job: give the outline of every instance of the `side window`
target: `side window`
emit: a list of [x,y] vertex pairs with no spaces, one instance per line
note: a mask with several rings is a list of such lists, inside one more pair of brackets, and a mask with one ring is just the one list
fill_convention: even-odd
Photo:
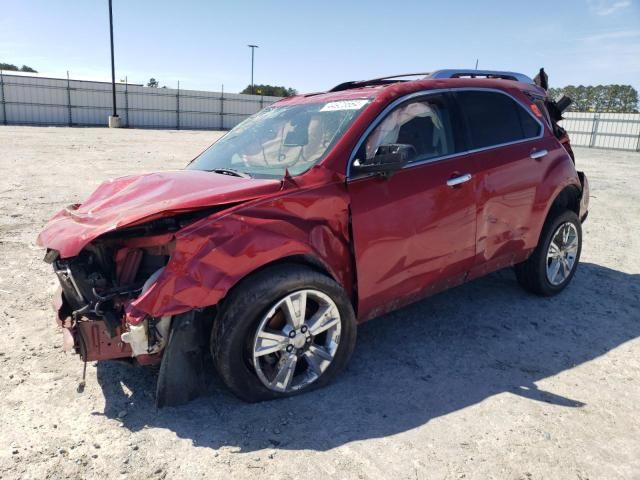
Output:
[[472,149],[482,148],[507,143],[513,142],[535,137],[540,134],[541,127],[521,105],[507,95],[495,92],[477,91],[462,91],[455,94],[458,101],[466,117]]
[[409,101],[400,105],[388,114],[366,139],[357,156],[361,161],[369,161],[374,158],[380,146],[392,144],[408,144],[413,146],[415,150],[415,155],[411,161],[415,161],[438,157],[451,154],[457,152],[449,103],[446,97],[440,94],[436,94]]
[[539,123],[532,118],[532,117],[521,105],[517,104],[516,107],[519,113],[521,123],[523,130],[524,138],[532,138],[537,137],[540,133],[541,127]]

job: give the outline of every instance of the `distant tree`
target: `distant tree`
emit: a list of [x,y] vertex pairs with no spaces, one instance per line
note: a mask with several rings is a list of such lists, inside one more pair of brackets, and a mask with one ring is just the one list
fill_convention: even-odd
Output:
[[[253,89],[253,93],[257,95],[261,95],[283,97],[287,97],[297,95],[298,92],[295,89],[282,86],[276,86],[260,84],[256,84]],[[246,94],[252,94],[252,89],[250,84],[244,90],[239,93]]]
[[571,85],[561,88],[549,88],[549,97],[557,99],[563,95],[567,95],[573,99],[573,104],[568,108],[572,111],[599,112],[628,113],[633,113],[638,112],[638,92],[631,85],[614,85],[582,86],[584,85],[575,86]]
[[20,68],[19,68],[15,65],[7,63],[1,63],[0,61],[0,70],[9,71],[20,71],[25,72],[38,73],[36,70],[28,66],[24,65]]
[[147,82],[147,87],[156,88],[158,88],[159,84],[159,83],[154,77],[150,78],[148,84]]

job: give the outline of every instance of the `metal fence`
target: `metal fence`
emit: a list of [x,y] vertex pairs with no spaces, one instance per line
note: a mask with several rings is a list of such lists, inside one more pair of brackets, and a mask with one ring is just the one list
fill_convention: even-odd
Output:
[[634,113],[623,114],[619,113],[575,112],[568,112],[564,114],[565,119],[559,124],[569,132],[572,145],[596,148],[636,151],[640,152],[640,114]]
[[[119,116],[123,127],[178,129],[230,129],[247,117],[279,99],[278,97],[163,88],[152,88],[119,82],[116,86],[116,98]],[[106,126],[112,110],[111,83],[79,80],[0,74],[0,124],[90,126]]]
[[[152,88],[124,83],[117,83],[116,88],[118,112],[124,127],[178,129],[230,129],[247,117],[279,99],[278,97],[163,88]],[[5,74],[0,73],[0,124],[91,126],[106,126],[111,110],[111,83]],[[567,112],[561,125],[570,133],[572,145],[599,148],[640,151],[640,114],[595,113],[591,112]]]

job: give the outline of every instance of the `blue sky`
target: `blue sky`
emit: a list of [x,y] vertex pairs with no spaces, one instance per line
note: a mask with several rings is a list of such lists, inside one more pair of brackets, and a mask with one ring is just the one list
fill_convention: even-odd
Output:
[[[479,68],[513,70],[533,74],[543,65],[549,74],[552,86],[571,84],[626,83],[640,89],[640,0],[472,1],[333,1],[225,2],[219,1],[113,0],[114,12],[117,79],[127,76],[131,83],[144,83],[152,76],[171,88],[180,80],[181,88],[218,90],[223,83],[226,91],[239,91],[250,82],[250,50],[245,45],[256,42],[255,82],[290,86],[302,92],[322,90],[346,80],[362,79],[396,73],[419,72],[450,67],[472,68],[479,58]],[[110,80],[107,0],[5,0],[0,8],[0,61],[33,66],[43,74],[58,76],[70,70],[72,78]]]

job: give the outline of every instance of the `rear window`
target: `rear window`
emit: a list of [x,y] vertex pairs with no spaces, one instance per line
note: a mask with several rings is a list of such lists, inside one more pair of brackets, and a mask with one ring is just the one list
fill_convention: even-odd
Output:
[[466,117],[472,149],[482,148],[514,142],[537,137],[541,132],[541,125],[518,103],[507,95],[495,92],[479,91],[464,91],[456,93],[456,97]]

